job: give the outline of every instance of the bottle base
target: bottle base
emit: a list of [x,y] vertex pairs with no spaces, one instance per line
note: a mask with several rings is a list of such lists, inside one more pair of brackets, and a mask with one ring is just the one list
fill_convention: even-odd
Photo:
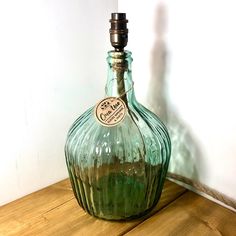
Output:
[[114,215],[110,216],[104,216],[91,214],[91,213],[86,211],[88,214],[98,219],[108,221],[118,221],[122,222],[125,221],[129,221],[136,220],[142,218],[146,218],[151,212],[155,207],[157,205],[155,205],[149,209],[145,210],[145,211],[135,215],[125,217],[115,216]]

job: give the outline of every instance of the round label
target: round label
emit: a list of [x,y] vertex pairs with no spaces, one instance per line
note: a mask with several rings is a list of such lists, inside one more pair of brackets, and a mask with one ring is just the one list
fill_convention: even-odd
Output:
[[123,100],[119,98],[113,97],[107,97],[99,102],[96,106],[95,109],[95,116],[96,118],[102,125],[107,126],[114,126],[121,122],[125,117],[127,110],[126,106]]

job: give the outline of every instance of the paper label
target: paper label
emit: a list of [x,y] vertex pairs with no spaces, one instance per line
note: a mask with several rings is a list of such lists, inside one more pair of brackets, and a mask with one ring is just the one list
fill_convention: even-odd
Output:
[[127,108],[123,100],[119,98],[113,97],[107,97],[99,102],[96,106],[95,109],[95,116],[99,123],[100,122],[102,125],[107,126],[114,126],[118,124],[124,119],[127,112]]

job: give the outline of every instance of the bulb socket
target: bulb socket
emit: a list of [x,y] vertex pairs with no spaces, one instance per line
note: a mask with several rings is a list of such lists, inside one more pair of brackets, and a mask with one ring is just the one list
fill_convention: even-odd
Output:
[[111,27],[109,31],[110,33],[110,40],[111,44],[115,49],[115,51],[120,52],[122,52],[127,44],[128,40],[128,32],[127,25],[128,21],[126,18],[126,13],[112,13],[111,15],[110,24],[111,22]]

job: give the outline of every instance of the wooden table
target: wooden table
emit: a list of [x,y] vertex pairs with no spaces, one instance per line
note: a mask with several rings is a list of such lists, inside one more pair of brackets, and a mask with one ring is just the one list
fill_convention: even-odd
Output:
[[191,192],[176,184],[167,180],[165,184],[160,202],[150,215],[141,219],[125,222],[115,222],[100,220],[89,215],[80,208],[75,199],[68,179],[67,179],[24,197],[1,207],[0,208],[0,236],[14,235],[21,236],[28,235],[32,236],[43,235],[48,235],[65,236],[69,235],[84,236],[94,236],[98,235],[107,236],[123,235],[130,236],[147,236],[152,235],[157,236],[174,235],[172,236],[197,235],[201,236],[208,235],[215,235],[236,236],[236,215],[235,213]]

